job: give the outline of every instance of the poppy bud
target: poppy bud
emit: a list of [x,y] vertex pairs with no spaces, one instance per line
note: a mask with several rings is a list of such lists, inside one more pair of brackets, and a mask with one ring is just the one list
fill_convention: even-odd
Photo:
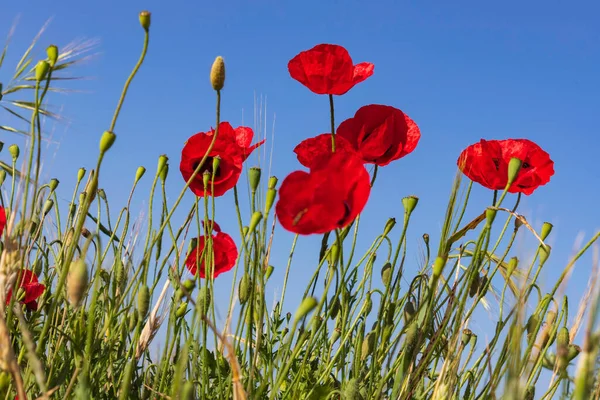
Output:
[[391,263],[387,262],[388,263],[385,263],[383,267],[382,266],[381,275],[382,281],[386,287],[390,284],[391,280],[391,276],[392,272],[391,267],[392,269]]
[[405,215],[410,216],[417,205],[419,200],[419,198],[411,195],[412,196],[405,197],[402,199],[402,203],[405,211]]
[[2,169],[0,169],[0,184],[1,186],[4,182],[6,178],[6,171]]
[[187,292],[192,292],[195,287],[196,284],[194,280],[190,279],[186,279],[182,284],[182,285]]
[[252,283],[251,278],[248,273],[245,273],[240,281],[239,288],[238,287],[239,294],[239,298],[240,304],[245,304],[249,298],[252,290]]
[[85,168],[81,168],[78,170],[77,181],[78,183],[81,182],[81,181],[85,175],[86,171],[86,169]]
[[110,131],[104,131],[101,137],[99,146],[101,154],[102,153],[104,153],[110,149],[114,143],[116,139],[116,134]]
[[268,265],[266,270],[265,275],[266,280],[268,280],[272,274],[274,270],[274,267],[272,265]]
[[361,355],[361,360],[365,359],[372,353],[375,346],[375,342],[376,336],[373,332],[369,332],[365,337],[362,344]]
[[389,218],[387,222],[386,223],[383,233],[384,238],[386,236],[387,236],[394,227],[396,223],[396,222],[395,218]]
[[552,224],[548,222],[544,222],[541,229],[541,233],[540,236],[543,242],[547,237],[551,233],[553,226]]
[[92,170],[90,174],[90,178],[86,186],[85,191],[86,194],[89,198],[89,203],[93,202],[96,196],[97,192],[97,186],[98,184],[97,177],[94,170]]
[[44,60],[42,60],[37,63],[35,70],[35,77],[37,82],[40,82],[44,80],[49,70],[50,66],[48,62]]
[[567,367],[569,362],[568,358],[570,341],[569,330],[564,326],[559,329],[557,336],[556,342],[557,348],[557,365],[559,371],[564,372]]
[[128,325],[129,331],[133,331],[137,325],[139,317],[138,312],[136,309],[134,309],[129,318],[129,327]]
[[161,178],[161,182],[165,182],[168,175],[169,169],[169,165],[170,164],[166,163],[161,170],[159,174],[160,180]]
[[14,144],[10,146],[9,147],[8,149],[13,161],[17,160],[20,154],[20,150],[18,145]]
[[33,265],[32,271],[36,276],[40,276],[43,271],[43,262],[41,258],[38,258]]
[[330,317],[332,320],[336,318],[338,314],[340,307],[340,303],[338,297],[335,297],[334,299],[333,297],[330,303]]
[[[1,142],[0,140],[0,152],[2,151],[4,146],[4,142]],[[1,83],[0,84],[0,92],[2,91],[2,87],[3,87]],[[1,97],[0,95],[0,99],[1,101]]]
[[305,297],[302,302],[298,308],[294,317],[296,321],[300,320],[310,313],[318,304],[318,302],[316,298],[312,297]]
[[71,306],[77,308],[80,304],[88,284],[88,270],[84,260],[78,259],[71,264],[67,278],[67,297]]
[[339,247],[335,242],[333,245],[332,243],[331,250],[329,256],[329,261],[331,265],[335,265],[335,264],[339,257]]
[[545,264],[549,257],[551,250],[551,246],[547,245],[544,246],[540,245],[539,250],[540,248],[539,255],[539,259],[540,267],[541,267]]
[[204,286],[199,289],[197,301],[197,306],[198,306],[204,315],[205,311],[206,309],[207,311],[211,304],[212,298],[210,290],[209,290]]
[[337,342],[337,341],[341,335],[341,331],[339,328],[335,328],[330,338],[330,344],[331,346]]
[[51,45],[47,47],[46,51],[48,59],[49,65],[52,67],[54,67],[58,59],[58,49],[56,45]]
[[512,257],[509,261],[507,268],[507,277],[510,277],[518,266],[518,258],[516,257]]
[[142,178],[146,171],[146,168],[142,166],[141,166],[137,168],[135,178],[135,183],[136,183]]
[[143,319],[145,318],[149,308],[150,296],[150,291],[148,285],[142,285],[139,290],[137,298],[138,302],[138,311],[141,318]]
[[139,13],[139,20],[141,25],[145,31],[148,31],[150,27],[151,21],[151,13],[148,11],[143,11]]
[[528,335],[532,335],[535,331],[536,328],[539,323],[539,318],[537,314],[532,314],[528,320],[526,327],[527,333]]
[[521,168],[522,164],[522,160],[513,157],[509,162],[508,169],[508,179],[507,186],[505,187],[509,188],[514,182]]
[[55,178],[52,178],[49,183],[48,185],[50,189],[51,192],[54,192],[59,184],[59,180]]
[[219,91],[223,89],[225,80],[225,66],[223,58],[221,56],[217,56],[212,66],[210,73],[210,81],[212,86],[214,90]]
[[442,257],[437,257],[435,261],[434,260],[433,271],[433,277],[437,279],[441,276],[444,267],[446,263],[446,259]]
[[24,299],[26,295],[26,291],[21,287],[17,290],[17,295],[16,297],[17,301],[22,302]]
[[168,160],[168,158],[165,154],[159,156],[157,168],[157,174],[161,172],[163,168],[166,164]]
[[391,326],[395,325],[394,324],[394,319],[396,308],[396,303],[392,302],[388,302],[388,308],[387,308],[385,321],[386,325]]
[[263,217],[263,214],[259,211],[255,211],[252,215],[250,221],[249,228],[249,232],[254,232],[258,224],[259,224]]
[[363,314],[365,317],[369,315],[372,309],[373,304],[370,293],[367,293],[365,301],[364,311]]
[[177,319],[178,318],[182,318],[186,314],[187,308],[188,303],[184,301],[185,302],[182,302],[176,311],[175,315]]
[[245,237],[247,236],[249,229],[249,227],[247,226],[243,226],[242,229],[242,236]]
[[488,229],[491,228],[492,225],[497,213],[497,210],[491,208],[487,208],[486,211],[486,226]]
[[260,182],[261,173],[261,169],[258,167],[250,167],[248,171],[249,182],[252,193],[255,193],[257,189]]
[[97,194],[102,200],[106,201],[106,194],[104,190],[104,189],[101,188],[97,190]]
[[413,302],[409,300],[405,305],[404,310],[404,316],[405,324],[407,324],[413,318],[416,313],[416,311],[415,306]]
[[47,199],[44,203],[43,209],[43,213],[45,217],[49,212],[50,212],[54,204],[53,200],[51,199]]
[[265,209],[265,215],[268,215],[274,203],[275,198],[277,193],[277,189],[268,189],[266,194]]
[[571,361],[578,356],[581,351],[581,349],[578,345],[570,344],[569,343],[568,350],[567,359],[569,362]]
[[272,175],[269,179],[268,184],[268,189],[275,189],[276,186],[278,181],[277,177],[273,176]]

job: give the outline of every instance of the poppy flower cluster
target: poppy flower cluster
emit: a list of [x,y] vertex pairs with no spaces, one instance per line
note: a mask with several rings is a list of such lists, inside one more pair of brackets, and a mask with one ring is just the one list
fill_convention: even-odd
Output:
[[[238,251],[234,241],[228,234],[222,232],[220,226],[215,222],[209,222],[208,226],[212,226],[212,232],[209,233],[212,241],[212,252],[211,257],[214,261],[214,265],[213,278],[215,278],[224,272],[231,270],[235,264],[238,255]],[[198,238],[196,246],[191,250],[186,259],[185,265],[194,276],[198,273],[201,278],[206,278],[205,257],[204,251],[206,246],[206,242],[210,239],[205,235]]]
[[508,166],[511,159],[516,158],[522,161],[521,167],[512,185],[508,188],[508,192],[530,195],[539,187],[548,183],[554,172],[554,163],[550,158],[549,154],[542,149],[539,145],[527,139],[483,140],[471,145],[462,152],[457,161],[458,167],[468,178],[491,190],[504,190],[508,183]]
[[[285,178],[281,185],[276,211],[279,221],[286,230],[303,235],[323,233],[349,225],[363,210],[369,198],[371,186],[369,175],[364,164],[386,165],[407,155],[415,149],[420,138],[420,131],[416,123],[400,110],[391,106],[372,104],[360,108],[354,116],[341,123],[335,133],[335,149],[332,143],[332,134],[321,134],[301,142],[293,149],[300,163],[310,171],[295,171]],[[357,84],[372,76],[375,66],[369,62],[354,65],[347,50],[338,45],[320,44],[295,56],[288,64],[290,75],[316,94],[341,95],[346,93]]]

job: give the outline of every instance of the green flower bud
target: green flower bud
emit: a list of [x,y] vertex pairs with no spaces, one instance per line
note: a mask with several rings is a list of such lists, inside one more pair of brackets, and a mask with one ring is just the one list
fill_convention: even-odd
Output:
[[330,304],[330,317],[332,320],[336,318],[340,309],[340,305],[339,298],[337,297],[335,297],[331,299]]
[[530,335],[534,334],[536,328],[539,323],[539,318],[537,314],[532,314],[529,318],[527,323],[526,326],[527,334]]
[[18,145],[14,144],[11,144],[8,149],[13,161],[17,160],[20,154],[20,150]]
[[136,183],[142,178],[146,171],[146,168],[142,166],[141,166],[137,168],[135,178],[135,183]]
[[268,265],[266,269],[265,276],[266,280],[268,280],[272,274],[274,270],[274,267],[272,265]]
[[539,251],[539,259],[540,267],[544,265],[548,259],[550,255],[551,251],[551,246],[547,245],[545,247],[541,245],[540,244]]
[[186,381],[183,385],[181,395],[181,400],[193,400],[196,398],[195,395],[195,389],[193,383],[190,381]]
[[278,181],[277,177],[273,176],[272,175],[269,179],[268,184],[268,189],[275,189],[276,186]]
[[331,346],[337,342],[341,335],[341,330],[337,328],[336,327],[333,331],[329,341],[330,345]]
[[486,226],[488,229],[491,228],[492,225],[498,211],[492,208],[487,208],[486,211]]
[[190,293],[192,292],[195,287],[196,284],[194,280],[190,279],[186,279],[182,284],[182,285],[187,292]]
[[50,68],[50,66],[48,62],[44,60],[42,60],[37,63],[35,70],[35,77],[37,82],[41,82],[45,79]]
[[521,160],[517,158],[513,158],[509,161],[508,170],[508,179],[507,186],[505,187],[509,188],[514,182],[517,177],[522,165],[522,160]]
[[268,215],[274,203],[277,194],[277,190],[275,189],[268,189],[266,194],[265,207],[265,215]]
[[225,81],[225,66],[223,58],[221,56],[217,56],[212,66],[210,74],[210,81],[212,86],[215,91],[219,91],[223,89]]
[[187,309],[187,307],[188,303],[184,301],[184,302],[181,303],[175,313],[176,318],[181,318],[185,316]]
[[569,362],[576,358],[579,354],[581,352],[581,348],[577,345],[571,344],[569,344],[568,349],[567,359]]
[[250,167],[248,171],[249,182],[252,193],[255,193],[259,185],[261,176],[261,169],[258,167]]
[[446,263],[446,259],[442,257],[436,257],[433,267],[433,276],[438,279],[441,275],[444,267]]
[[474,334],[472,334],[470,338],[470,344],[471,348],[475,348],[477,341],[477,336]]
[[256,211],[252,214],[249,226],[249,232],[254,232],[258,224],[259,224],[263,217],[263,215],[260,211]]
[[472,332],[470,329],[464,329],[462,333],[462,339],[461,339],[463,346],[466,346],[470,341],[470,339],[473,333]]
[[386,287],[391,283],[392,266],[391,263],[387,262],[387,264],[386,262],[382,268],[381,273],[381,275],[382,281]]
[[138,311],[141,318],[145,319],[147,313],[149,308],[150,296],[150,291],[148,285],[142,285],[139,290],[137,298],[138,304]]
[[240,281],[238,290],[239,292],[239,298],[240,304],[245,304],[249,298],[252,291],[252,286],[253,286],[251,278],[249,274],[245,272]]
[[197,306],[202,312],[202,314],[206,314],[212,302],[212,296],[210,290],[208,290],[205,286],[201,286],[199,290],[197,300]]
[[116,134],[110,131],[104,131],[101,137],[99,148],[101,153],[104,153],[110,149],[114,143],[116,139]]
[[396,223],[396,222],[395,218],[389,218],[387,222],[386,223],[383,233],[384,238],[386,236],[387,236],[394,227]]
[[42,258],[37,258],[33,265],[32,271],[36,276],[40,276],[42,274],[43,270],[43,263]]
[[134,330],[137,325],[139,318],[138,310],[136,309],[134,309],[130,316],[129,321],[129,325],[128,327],[130,332]]
[[165,154],[159,156],[157,168],[157,174],[158,174],[162,171],[163,167],[167,164],[168,158]]
[[51,199],[47,199],[44,203],[43,208],[43,212],[44,216],[48,214],[51,210],[54,204],[53,200]]
[[55,178],[51,179],[48,185],[50,189],[51,192],[54,192],[58,186],[59,184],[59,180]]
[[246,237],[249,231],[249,227],[247,226],[243,226],[242,229],[242,233],[243,237]]
[[78,184],[83,179],[86,173],[86,169],[84,168],[80,168],[78,171],[77,180]]
[[51,68],[55,66],[58,59],[59,54],[58,49],[56,45],[51,45],[47,47],[46,51],[48,59],[48,62]]
[[294,318],[298,321],[305,317],[307,315],[314,310],[318,304],[318,302],[316,298],[312,297],[305,297],[297,310]]
[[71,264],[67,278],[67,297],[71,306],[77,308],[80,304],[89,281],[88,270],[86,263],[83,259],[77,259],[71,263]]
[[365,337],[362,344],[361,355],[361,360],[364,360],[372,353],[375,346],[375,342],[376,336],[373,332],[369,332]]
[[151,13],[147,11],[143,11],[139,13],[139,20],[142,27],[145,31],[148,31],[150,27],[151,23]]
[[369,315],[372,309],[373,304],[370,293],[367,293],[365,300],[365,304],[363,314],[365,317]]
[[414,302],[413,302],[409,300],[405,305],[404,310],[404,316],[405,324],[406,324],[412,320],[416,313],[415,305]]
[[541,234],[540,236],[543,241],[545,241],[545,240],[551,232],[553,227],[553,225],[552,224],[548,222],[544,222],[541,229]]
[[518,258],[516,257],[512,257],[509,261],[507,268],[507,277],[508,277],[512,276],[513,272],[514,272],[518,265]]
[[409,218],[410,216],[416,207],[419,201],[418,197],[414,196],[409,196],[402,199],[402,203],[405,211],[405,215]]
[[167,162],[160,171],[159,176],[161,180],[161,182],[165,182],[168,175],[169,169],[169,165]]

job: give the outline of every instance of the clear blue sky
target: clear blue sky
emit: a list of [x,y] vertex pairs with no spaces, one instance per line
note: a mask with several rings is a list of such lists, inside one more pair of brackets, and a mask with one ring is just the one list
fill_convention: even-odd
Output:
[[[170,192],[175,198],[183,182],[178,171],[181,144],[191,135],[214,126],[214,96],[208,81],[208,71],[215,56],[223,55],[227,66],[227,81],[223,96],[223,118],[235,125],[253,125],[254,96],[266,95],[268,135],[275,119],[274,173],[281,178],[300,167],[291,151],[300,140],[329,130],[327,97],[314,95],[287,74],[287,61],[300,51],[327,42],[345,46],[356,62],[367,61],[375,63],[375,75],[336,100],[337,123],[353,115],[360,106],[372,103],[388,104],[402,109],[419,124],[423,136],[415,152],[381,170],[363,219],[362,237],[371,239],[392,215],[402,220],[401,198],[412,193],[421,197],[409,234],[408,275],[420,266],[420,237],[425,231],[437,239],[460,150],[481,138],[496,139],[524,137],[535,141],[552,155],[556,172],[550,183],[522,201],[521,209],[538,230],[544,220],[556,225],[551,237],[553,256],[541,283],[556,277],[567,261],[577,234],[583,230],[587,238],[600,227],[598,203],[600,184],[598,109],[600,105],[600,48],[599,3],[592,1],[561,2],[553,1],[456,2],[356,1],[216,1],[210,2],[108,1],[10,2],[2,5],[2,35],[6,34],[15,15],[22,13],[12,45],[13,58],[24,50],[38,28],[50,17],[55,17],[41,41],[40,56],[50,42],[62,46],[78,37],[99,38],[99,55],[76,72],[94,78],[70,86],[90,93],[52,96],[52,103],[61,107],[72,123],[55,125],[55,138],[61,141],[58,152],[46,166],[47,175],[60,177],[66,200],[78,166],[94,167],[99,135],[107,128],[123,84],[141,50],[143,34],[136,17],[143,8],[152,11],[151,41],[147,59],[134,81],[115,131],[119,135],[103,169],[103,186],[115,208],[125,202],[137,165],[145,165],[152,174],[159,154],[167,153],[171,163]],[[313,269],[317,238],[302,240],[291,276],[299,286]],[[588,257],[577,265],[569,291],[573,310],[586,282],[592,259]],[[273,262],[278,272],[272,279],[279,283],[292,236],[279,230]],[[228,230],[237,232],[230,196],[218,200],[219,223]],[[474,216],[491,201],[490,192],[476,185],[468,216]],[[144,184],[135,200],[142,207]],[[511,255],[520,255],[518,246]]]

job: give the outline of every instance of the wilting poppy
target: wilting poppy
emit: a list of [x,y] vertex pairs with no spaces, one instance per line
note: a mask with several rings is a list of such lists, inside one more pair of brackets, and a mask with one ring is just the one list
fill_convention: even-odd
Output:
[[306,86],[308,89],[317,94],[343,95],[351,89],[355,85],[365,80],[373,74],[374,70],[374,64],[365,62],[354,65],[352,60],[347,50],[342,46],[330,44],[319,44],[311,49],[301,52],[289,61],[288,68],[291,77]]
[[[216,140],[201,169],[190,184],[190,189],[198,196],[211,195],[215,197],[221,196],[236,185],[241,174],[243,163],[253,150],[260,146],[264,141],[251,145],[253,134],[252,128],[240,127],[234,129],[228,122],[219,123],[219,129]],[[187,182],[207,152],[212,141],[215,132],[213,128],[210,132],[201,132],[190,137],[183,148],[180,169],[183,178]],[[214,180],[210,181],[205,194],[203,179],[203,173],[207,171],[212,175],[213,161],[216,156],[220,158],[218,169],[214,173]]]
[[[306,139],[296,146],[294,150],[300,163],[307,168],[311,168],[315,159],[325,155],[331,156],[333,154],[332,147],[332,136],[329,132],[315,137]],[[336,135],[335,140],[335,152],[350,152],[355,154],[353,147],[345,138]]]
[[373,104],[360,108],[353,117],[342,122],[338,128],[336,137],[343,137],[351,143],[355,150],[359,152],[364,162],[384,166],[395,160],[404,157],[415,149],[420,139],[420,131],[416,123],[400,110],[390,106]]
[[508,191],[512,193],[521,193],[529,195],[540,186],[544,185],[549,182],[551,177],[554,173],[554,163],[547,152],[535,143],[526,139],[482,140],[478,143],[471,145],[464,150],[459,157],[457,163],[462,172],[470,179],[491,190],[504,190],[508,182],[508,164],[513,157],[522,160],[522,166],[515,180]]
[[3,233],[7,222],[6,213],[4,207],[0,207],[0,237],[1,237]]
[[310,172],[296,171],[287,176],[282,183],[279,192],[279,199],[276,205],[276,212],[278,220],[286,230],[303,235],[325,233],[338,228],[343,228],[352,222],[363,209],[367,202],[370,192],[370,176],[359,158],[348,153],[336,151],[333,155],[323,155],[313,160],[311,165]]
[[[209,233],[212,237],[212,254],[209,255],[214,259],[214,267],[213,278],[215,278],[224,272],[231,270],[235,264],[238,254],[237,248],[232,238],[227,234],[222,232],[218,224],[214,223],[212,227],[214,233]],[[186,265],[189,271],[195,275],[198,271],[201,278],[205,278],[205,259],[206,255],[204,252],[205,244],[208,239],[205,235],[199,237],[196,245],[189,254],[186,259]],[[199,271],[197,267],[199,264]]]
[[[19,286],[25,293],[24,299],[20,299],[20,302],[25,305],[28,310],[34,311],[38,309],[38,305],[37,300],[43,293],[45,289],[44,285],[39,283],[36,275],[31,271],[26,269],[21,272],[21,280]],[[10,302],[12,294],[12,289],[10,289],[7,294],[6,301],[7,306]]]

